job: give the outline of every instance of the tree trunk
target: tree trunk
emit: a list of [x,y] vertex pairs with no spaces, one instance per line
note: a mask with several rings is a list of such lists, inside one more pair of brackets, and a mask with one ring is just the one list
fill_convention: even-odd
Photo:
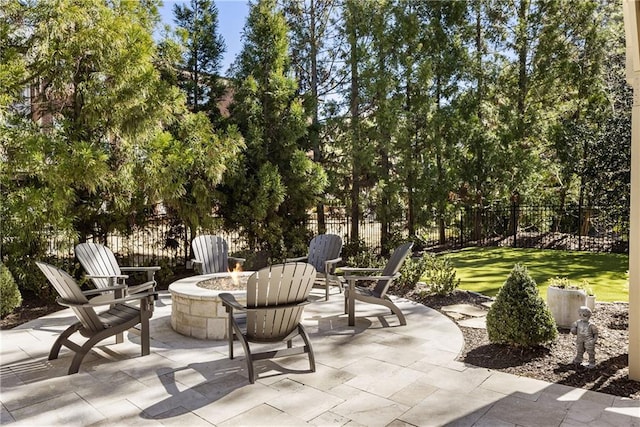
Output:
[[[311,0],[310,5],[310,23],[309,28],[311,72],[311,79],[310,83],[312,124],[309,131],[309,136],[313,152],[313,159],[317,164],[322,164],[324,160],[319,136],[320,128],[318,105],[318,55],[317,49],[318,43],[316,32],[316,25],[315,0]],[[323,235],[326,231],[326,223],[324,212],[324,205],[321,199],[316,205],[318,233]]]
[[359,206],[360,184],[360,151],[359,118],[359,94],[357,39],[357,34],[356,21],[352,10],[349,35],[350,53],[351,84],[350,93],[350,107],[352,150],[352,184],[350,196],[351,211],[350,214],[351,219],[350,234],[350,238],[352,242],[359,242],[359,227],[360,211]]

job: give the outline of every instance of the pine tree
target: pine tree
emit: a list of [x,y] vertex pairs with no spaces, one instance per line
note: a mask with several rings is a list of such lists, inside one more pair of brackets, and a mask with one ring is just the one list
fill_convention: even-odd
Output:
[[220,115],[217,106],[218,99],[224,94],[225,87],[222,83],[219,74],[222,56],[225,51],[225,45],[223,37],[217,33],[218,23],[218,11],[214,1],[210,0],[190,0],[189,5],[183,4],[174,4],[174,12],[177,29],[185,49],[178,79],[181,88],[186,92],[189,107],[193,112],[205,111],[215,124],[218,120]]
[[[210,198],[197,198],[202,193],[211,193],[224,168],[227,157],[239,143],[236,139],[215,135],[206,117],[190,114],[180,89],[160,78],[153,32],[158,19],[156,2],[150,1],[102,2],[71,0],[53,2],[32,2],[11,10],[0,34],[22,53],[22,63],[14,61],[12,67],[20,67],[9,87],[31,87],[31,98],[26,102],[15,97],[8,101],[13,105],[0,123],[0,140],[3,159],[0,186],[3,201],[0,205],[0,232],[3,256],[22,289],[29,288],[45,298],[49,292],[29,260],[42,259],[47,252],[50,236],[42,231],[53,230],[53,235],[73,244],[74,240],[99,239],[116,230],[126,234],[149,219],[154,205],[161,202],[171,205],[185,201],[180,215],[197,217],[205,210],[211,214]],[[187,210],[190,200],[196,205]]]
[[308,240],[306,229],[307,210],[314,205],[326,182],[324,171],[309,158],[299,145],[300,138],[306,133],[306,119],[301,99],[297,96],[295,80],[289,77],[288,42],[286,22],[281,12],[277,11],[275,0],[263,0],[251,7],[243,35],[244,45],[238,61],[234,66],[237,89],[231,107],[231,114],[246,142],[246,150],[238,157],[225,177],[224,183],[219,189],[221,202],[220,213],[229,227],[241,229],[248,241],[250,248],[266,250],[276,257],[283,255],[285,251],[294,247],[306,247]]

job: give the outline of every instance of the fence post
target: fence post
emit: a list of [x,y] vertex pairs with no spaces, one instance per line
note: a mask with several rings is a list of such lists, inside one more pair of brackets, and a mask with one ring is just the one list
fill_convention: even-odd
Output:
[[185,223],[184,228],[184,263],[183,267],[186,268],[189,266],[189,248],[190,244],[189,233],[189,228]]
[[517,235],[518,223],[517,225],[519,214],[518,216],[519,195],[519,191],[514,191],[511,197],[511,219],[512,225],[513,247],[517,247]]
[[460,247],[464,247],[464,226],[463,222],[465,217],[464,214],[464,210],[468,210],[468,206],[459,210],[460,233]]
[[578,229],[578,251],[582,251],[582,232],[581,234],[582,228],[582,199],[579,200],[578,209],[578,225],[577,223]]

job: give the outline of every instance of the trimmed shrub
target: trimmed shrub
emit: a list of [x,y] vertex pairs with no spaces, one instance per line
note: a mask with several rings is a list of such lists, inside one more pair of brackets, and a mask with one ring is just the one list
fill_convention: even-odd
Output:
[[535,282],[523,265],[516,264],[498,294],[487,315],[487,330],[489,339],[492,343],[505,344],[518,347],[531,347],[554,341],[557,336],[557,328],[551,312],[539,293]]
[[9,269],[2,263],[0,263],[0,317],[3,317],[12,312],[22,304],[22,298],[19,289]]

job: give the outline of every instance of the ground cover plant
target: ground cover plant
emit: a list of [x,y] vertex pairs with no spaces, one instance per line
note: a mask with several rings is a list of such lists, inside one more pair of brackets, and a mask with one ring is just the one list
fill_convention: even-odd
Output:
[[490,247],[473,247],[446,254],[456,269],[457,275],[461,280],[460,289],[478,292],[488,296],[496,296],[514,265],[520,263],[526,265],[540,292],[541,297],[545,298],[549,280],[558,277],[565,277],[574,282],[580,282],[587,280],[598,301],[608,302],[621,301],[628,302],[628,255],[620,254],[549,250]]

